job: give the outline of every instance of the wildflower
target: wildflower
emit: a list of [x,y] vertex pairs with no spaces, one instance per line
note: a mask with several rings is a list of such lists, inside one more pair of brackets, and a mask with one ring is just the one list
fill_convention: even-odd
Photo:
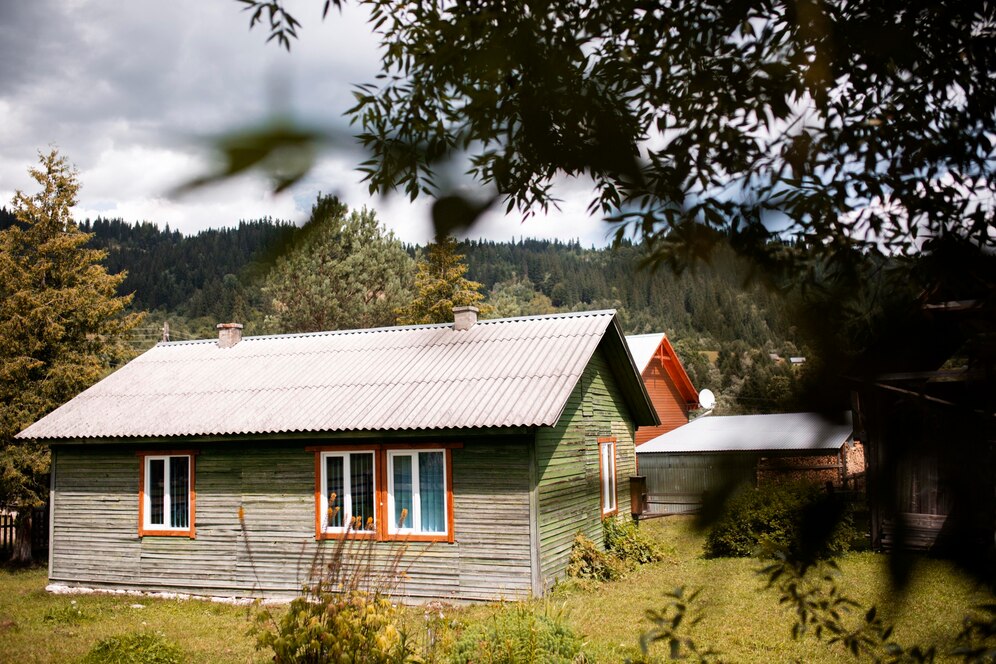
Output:
[[238,508],[237,516],[238,514],[238,519],[240,522],[244,522],[245,516],[244,508],[241,504]]
[[374,520],[372,516],[371,516],[367,518],[366,525],[366,529],[369,530],[373,530]]
[[408,514],[408,510],[407,508],[403,508],[401,512],[401,513],[398,524],[399,527],[403,527],[404,524]]

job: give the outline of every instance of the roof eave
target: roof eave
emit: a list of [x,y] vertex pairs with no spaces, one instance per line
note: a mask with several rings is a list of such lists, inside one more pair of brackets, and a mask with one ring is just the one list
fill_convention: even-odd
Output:
[[640,370],[636,365],[626,342],[617,313],[613,314],[602,341],[608,360],[633,417],[635,426],[656,426],[661,424],[659,416],[652,402]]

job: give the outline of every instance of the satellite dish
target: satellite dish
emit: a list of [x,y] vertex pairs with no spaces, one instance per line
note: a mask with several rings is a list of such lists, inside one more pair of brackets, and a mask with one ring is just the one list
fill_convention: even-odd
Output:
[[704,409],[712,409],[715,405],[716,399],[714,393],[706,388],[700,391],[698,397],[700,407]]

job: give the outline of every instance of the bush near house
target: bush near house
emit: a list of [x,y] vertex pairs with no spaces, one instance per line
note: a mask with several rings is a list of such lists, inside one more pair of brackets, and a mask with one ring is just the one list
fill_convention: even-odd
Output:
[[582,653],[582,640],[569,626],[561,613],[551,610],[548,604],[541,612],[527,603],[497,604],[490,617],[467,625],[449,659],[454,664],[567,664],[586,660]]
[[714,524],[705,541],[705,553],[707,557],[742,557],[760,555],[780,549],[797,558],[812,559],[829,557],[848,551],[857,534],[847,506],[813,484],[804,482],[766,484],[758,487],[744,489],[729,502],[722,517]]
[[674,550],[658,540],[647,536],[633,520],[607,519],[603,523],[603,534],[604,550],[582,533],[578,533],[573,543],[572,552],[567,571],[568,577],[585,580],[606,581],[619,579],[638,565],[661,561],[674,556]]

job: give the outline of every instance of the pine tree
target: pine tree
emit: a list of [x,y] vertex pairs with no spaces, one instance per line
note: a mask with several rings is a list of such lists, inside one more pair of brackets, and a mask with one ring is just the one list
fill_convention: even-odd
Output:
[[335,197],[319,195],[300,243],[277,262],[267,277],[264,292],[270,301],[272,312],[267,318],[267,327],[274,332],[299,332],[376,327],[394,325],[395,309],[411,298],[412,260],[394,235],[379,225],[373,211],[365,209],[348,213],[348,208]]
[[482,302],[485,297],[481,292],[482,284],[465,278],[468,267],[464,260],[464,256],[458,253],[456,241],[450,236],[445,236],[428,245],[418,261],[415,282],[416,296],[407,305],[397,310],[399,324],[420,324],[443,323],[453,320],[452,308],[459,306],[478,306],[481,317],[492,314],[492,307]]
[[0,451],[0,504],[18,511],[18,537],[14,560],[30,561],[30,508],[41,505],[48,492],[45,479],[51,459],[48,448],[35,442],[14,440],[16,433],[102,377],[114,363],[125,358],[123,335],[140,321],[140,315],[123,313],[131,297],[114,294],[125,275],[109,275],[102,264],[105,253],[85,246],[91,236],[81,231],[71,217],[70,210],[75,203],[79,186],[75,171],[55,149],[39,156],[40,167],[28,171],[43,189],[32,196],[17,190],[11,204],[16,223],[0,232]]

